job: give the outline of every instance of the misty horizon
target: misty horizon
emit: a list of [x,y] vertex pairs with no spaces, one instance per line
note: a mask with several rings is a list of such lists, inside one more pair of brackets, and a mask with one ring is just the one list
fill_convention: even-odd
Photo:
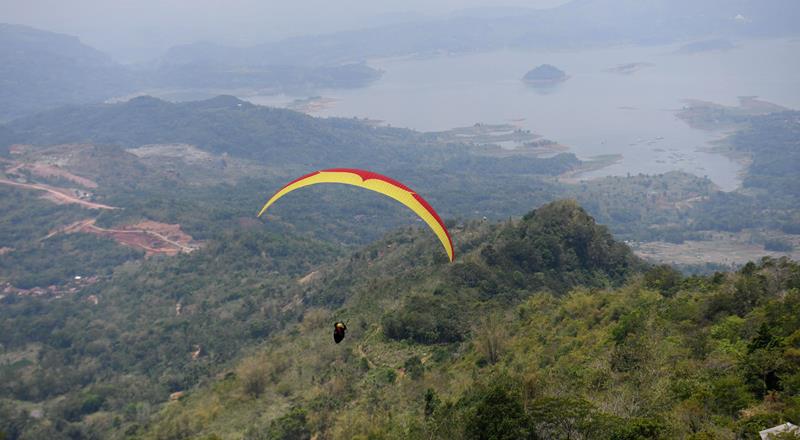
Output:
[[292,37],[310,36],[342,31],[362,29],[400,22],[440,18],[462,10],[486,8],[492,9],[515,8],[549,8],[566,3],[570,0],[508,0],[497,2],[482,0],[460,0],[371,2],[360,0],[349,0],[345,2],[327,2],[320,0],[305,0],[296,2],[240,0],[223,2],[217,0],[160,2],[156,0],[109,2],[99,0],[81,0],[64,7],[62,3],[49,0],[22,1],[18,0],[1,0],[0,5],[0,23],[18,24],[53,32],[76,36],[84,43],[109,54],[117,61],[125,63],[138,63],[152,61],[174,46],[204,42],[243,47],[273,42]]

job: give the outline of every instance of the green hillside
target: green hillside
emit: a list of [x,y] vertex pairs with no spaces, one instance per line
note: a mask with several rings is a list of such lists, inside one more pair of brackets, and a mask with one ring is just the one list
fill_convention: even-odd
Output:
[[[0,339],[4,359],[18,359],[3,366],[0,387],[6,397],[42,407],[57,431],[97,429],[90,420],[98,410],[120,418],[131,404],[156,407],[172,392],[190,390],[229,369],[245,350],[273,337],[286,337],[306,313],[318,313],[344,305],[354,309],[343,312],[354,328],[354,334],[385,321],[398,329],[392,338],[456,344],[466,338],[469,330],[459,322],[475,318],[481,303],[504,305],[517,303],[534,291],[549,290],[561,293],[581,283],[597,286],[617,285],[643,265],[623,246],[614,242],[604,227],[599,227],[572,202],[545,207],[521,221],[507,224],[474,223],[456,227],[456,253],[461,255],[458,263],[450,266],[426,230],[404,229],[338,262],[325,263],[338,255],[333,248],[322,243],[262,232],[256,229],[240,229],[215,238],[208,246],[189,255],[121,266],[111,277],[57,303],[13,297],[3,298]],[[452,319],[443,323],[433,315],[408,315],[422,301],[427,313],[454,303]],[[86,396],[95,396],[101,403],[90,411],[84,407]],[[407,336],[407,319],[426,320]],[[139,432],[144,427],[126,420],[124,429]],[[383,313],[403,304],[393,315]],[[328,331],[317,334],[327,343]],[[492,257],[491,247],[497,248],[497,258]],[[27,420],[41,429],[45,425]]]
[[[800,417],[800,359],[796,355],[800,347],[800,265],[786,260],[764,260],[734,273],[685,278],[668,267],[639,268],[628,252],[603,239],[603,229],[594,226],[574,204],[561,202],[541,208],[518,223],[494,226],[475,224],[465,230],[460,261],[452,266],[430,264],[422,242],[403,243],[401,234],[355,255],[305,294],[314,307],[306,310],[300,323],[271,339],[209,385],[194,390],[165,408],[138,438],[350,439],[387,438],[597,439],[758,438],[757,431]],[[544,249],[563,257],[559,273],[580,273],[591,287],[563,285],[543,262],[507,276],[512,267],[491,263],[498,260],[511,261],[516,252],[502,244],[504,235],[530,231],[520,243],[559,243],[525,255],[532,258]],[[599,247],[605,261],[628,261],[617,268],[578,264],[581,270],[568,270],[585,250]],[[341,345],[333,344],[329,335],[333,320],[347,318],[351,333]],[[485,279],[500,274],[504,284],[494,287]],[[616,272],[626,281],[610,282]],[[559,227],[547,227],[557,218]]]
[[[323,243],[243,229],[215,239],[214,244],[190,255],[121,266],[111,279],[57,303],[5,298],[0,311],[2,355],[0,429],[10,438],[267,438],[734,438],[800,416],[799,349],[800,266],[788,261],[765,260],[730,274],[685,278],[668,267],[648,268],[573,202],[561,201],[544,206],[515,221],[499,223],[475,221],[453,226],[457,261],[450,265],[427,229],[401,229],[343,259]],[[349,333],[343,344],[333,344],[329,329],[337,318],[348,322]],[[183,393],[176,402],[166,402],[173,392]]]

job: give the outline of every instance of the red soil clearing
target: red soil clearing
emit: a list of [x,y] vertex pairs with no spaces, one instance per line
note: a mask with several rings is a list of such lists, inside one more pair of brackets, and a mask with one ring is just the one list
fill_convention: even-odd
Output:
[[159,255],[167,255],[172,256],[182,253],[188,253],[197,249],[197,245],[191,236],[182,231],[179,225],[173,225],[149,221],[143,221],[137,224],[125,226],[118,229],[105,229],[95,225],[95,219],[74,223],[50,234],[46,238],[59,233],[68,233],[83,232],[111,238],[121,244],[145,251],[146,256]]

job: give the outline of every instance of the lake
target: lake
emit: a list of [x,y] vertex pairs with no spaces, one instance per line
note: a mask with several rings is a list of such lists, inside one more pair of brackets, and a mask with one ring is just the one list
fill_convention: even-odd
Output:
[[[736,106],[738,96],[753,96],[791,108],[800,108],[800,41],[752,41],[739,43],[732,50],[689,54],[676,54],[677,46],[627,47],[573,51],[502,51],[487,53],[430,57],[410,57],[373,60],[368,64],[385,71],[383,77],[368,87],[349,90],[322,90],[319,94],[331,101],[310,111],[317,116],[335,116],[377,119],[391,125],[425,131],[439,131],[477,123],[512,123],[565,145],[582,159],[604,154],[620,154],[624,157],[618,163],[582,176],[586,178],[640,173],[653,174],[677,169],[708,177],[726,191],[738,187],[741,165],[723,156],[701,151],[710,141],[721,138],[725,133],[696,130],[675,117],[675,111],[683,107],[685,99],[697,99]],[[544,89],[527,86],[520,80],[528,70],[545,63],[557,66],[571,76],[566,82]],[[296,98],[288,96],[243,96],[254,103],[284,106]],[[631,63],[644,63],[639,70],[626,74],[612,72],[613,67]]]

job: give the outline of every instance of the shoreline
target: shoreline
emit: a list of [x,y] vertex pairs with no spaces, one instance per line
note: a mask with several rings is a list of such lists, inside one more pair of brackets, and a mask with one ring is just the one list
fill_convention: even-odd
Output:
[[720,155],[736,163],[741,167],[737,173],[736,178],[739,184],[736,188],[741,187],[741,184],[747,176],[748,170],[754,159],[752,154],[744,152],[736,151],[727,146],[727,142],[728,136],[723,138],[709,143],[707,147],[698,147],[696,151],[712,154]]
[[594,178],[584,179],[580,177],[590,172],[600,170],[619,163],[625,158],[622,154],[606,154],[591,157],[586,160],[582,160],[582,164],[580,166],[573,170],[568,171],[556,177],[556,179],[559,183],[572,184],[577,184],[583,181],[591,180]]

